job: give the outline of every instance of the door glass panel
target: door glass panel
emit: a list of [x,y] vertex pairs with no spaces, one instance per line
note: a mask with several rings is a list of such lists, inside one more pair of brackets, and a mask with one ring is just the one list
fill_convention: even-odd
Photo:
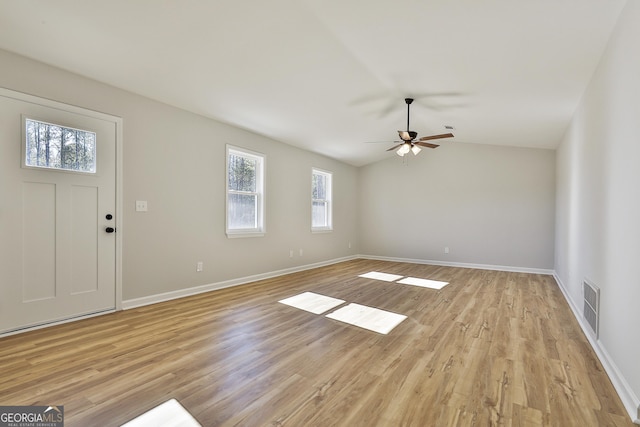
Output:
[[34,120],[26,118],[25,123],[25,166],[93,173],[96,173],[96,133],[89,131],[71,128]]

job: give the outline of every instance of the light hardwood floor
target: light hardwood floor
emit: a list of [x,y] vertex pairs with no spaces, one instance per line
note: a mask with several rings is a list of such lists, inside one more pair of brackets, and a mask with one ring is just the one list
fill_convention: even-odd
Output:
[[[118,426],[173,396],[205,426],[563,426],[632,426],[618,396],[551,276],[363,260],[356,260],[321,268],[0,339],[0,405],[64,405],[66,426]],[[409,316],[387,335],[378,334],[278,303],[281,299],[309,291]],[[449,282],[441,291],[356,277],[371,270]]]

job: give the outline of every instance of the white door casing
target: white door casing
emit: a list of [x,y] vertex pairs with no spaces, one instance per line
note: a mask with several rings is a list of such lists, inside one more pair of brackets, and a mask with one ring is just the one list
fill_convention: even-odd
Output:
[[[120,259],[121,255],[121,214],[118,201],[121,194],[118,187],[122,122],[119,118],[11,91],[0,88],[0,334],[10,333],[32,327],[120,309],[121,295]],[[23,163],[25,137],[24,118],[90,131],[96,133],[96,174],[39,168],[25,167]],[[115,233],[106,233],[107,226],[116,229]]]

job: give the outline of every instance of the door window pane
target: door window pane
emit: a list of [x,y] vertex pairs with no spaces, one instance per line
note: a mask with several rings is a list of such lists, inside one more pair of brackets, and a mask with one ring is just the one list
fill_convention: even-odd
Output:
[[90,131],[75,129],[25,118],[25,166],[57,169],[91,173],[96,173],[96,134]]

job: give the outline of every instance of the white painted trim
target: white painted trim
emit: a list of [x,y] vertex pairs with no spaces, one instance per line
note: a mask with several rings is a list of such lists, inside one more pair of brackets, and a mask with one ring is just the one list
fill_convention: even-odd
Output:
[[123,183],[123,119],[118,117],[114,117],[116,128],[116,195],[115,224],[116,231],[115,235],[116,255],[115,253],[116,273],[115,306],[116,310],[122,310],[123,286],[123,239],[124,231],[123,220],[124,216],[123,201],[124,194]]
[[116,204],[115,221],[116,230],[115,281],[115,310],[122,310],[122,241],[123,195],[123,119],[120,117],[86,108],[65,103],[1,87],[0,88],[0,96],[31,103],[64,111],[109,122],[113,122],[116,126]]
[[125,310],[180,298],[257,281],[272,278],[283,275],[307,270],[319,267],[355,259],[363,259],[382,260],[396,262],[404,262],[418,264],[423,264],[449,266],[467,268],[473,268],[489,270],[517,272],[552,275],[553,270],[477,264],[461,263],[447,263],[436,261],[363,255],[356,255],[285,269],[219,282],[143,297],[123,301],[122,306]]
[[417,264],[458,267],[463,268],[470,268],[488,270],[513,272],[539,274],[549,275],[553,275],[554,271],[550,269],[544,269],[524,267],[508,266],[467,263],[453,262],[430,260],[403,258],[368,255],[363,255],[361,254],[356,257],[365,259],[378,260],[397,262],[403,262]]
[[[311,175],[310,208],[312,213],[310,218],[311,226],[311,233],[328,233],[333,231],[333,172],[312,166]],[[327,202],[328,206],[327,219],[328,226],[313,227],[313,176],[317,174],[325,176],[327,181],[326,196],[323,200]]]
[[0,86],[0,95],[5,97],[14,99],[20,101],[26,102],[57,109],[67,112],[69,112],[88,117],[100,119],[106,121],[114,121],[122,118],[87,108],[61,102],[46,98],[12,90]]
[[307,270],[351,260],[359,258],[356,256],[350,256],[294,267],[270,272],[208,284],[203,285],[190,288],[177,290],[159,294],[138,298],[123,301],[123,309],[130,309],[162,302],[199,294],[225,288],[242,285],[260,280],[268,279],[284,275]]
[[16,329],[4,332],[0,334],[0,338],[2,338],[23,333],[37,330],[54,326],[79,321],[77,320],[82,320],[113,313],[116,311],[112,309],[96,312],[60,319],[49,322],[34,325]]
[[[264,237],[266,230],[266,202],[267,158],[266,154],[261,153],[226,143],[225,154],[225,231],[227,238],[241,238]],[[257,209],[257,219],[258,223],[256,229],[247,229],[233,230],[229,228],[229,157],[232,152],[242,157],[252,157],[257,161],[256,186],[260,188],[256,190],[258,204]]]
[[568,291],[561,280],[555,272],[553,276],[579,324],[590,344],[603,366],[631,419],[636,424],[640,424],[640,400],[629,385],[613,360],[599,339],[595,338],[589,327],[583,320],[582,313],[571,297]]

